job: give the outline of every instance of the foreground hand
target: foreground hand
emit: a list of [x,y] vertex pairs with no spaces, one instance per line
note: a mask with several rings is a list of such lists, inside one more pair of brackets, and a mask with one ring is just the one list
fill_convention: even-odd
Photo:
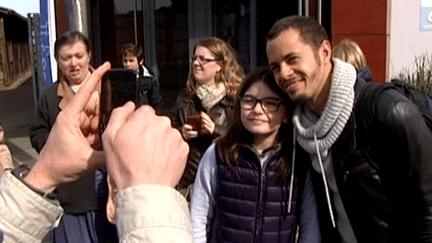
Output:
[[94,97],[93,93],[97,84],[101,79],[104,73],[110,69],[110,64],[107,62],[94,71],[89,79],[79,90],[71,103],[63,110],[59,113],[45,145],[40,154],[37,162],[33,167],[25,178],[25,181],[34,187],[46,192],[52,192],[58,185],[76,180],[82,175],[102,165],[104,161],[104,153],[93,149],[90,143],[94,141],[94,137],[89,138],[83,135],[83,131],[87,131],[95,124],[92,108],[95,104],[88,104],[90,97]]
[[102,150],[102,145],[100,139],[99,131],[100,109],[100,92],[93,92],[91,96],[84,109],[85,114],[84,119],[87,123],[82,124],[81,130],[88,141],[94,149],[98,150]]
[[157,116],[154,111],[150,106],[144,105],[135,111],[135,106],[132,102],[128,102],[122,107],[114,109],[107,127],[102,137],[104,148],[106,153],[108,173],[115,187],[119,192],[129,187],[144,184],[152,184],[165,185],[173,187],[177,184],[183,174],[189,149],[187,144],[182,138],[178,130],[171,127],[169,118],[162,116]]

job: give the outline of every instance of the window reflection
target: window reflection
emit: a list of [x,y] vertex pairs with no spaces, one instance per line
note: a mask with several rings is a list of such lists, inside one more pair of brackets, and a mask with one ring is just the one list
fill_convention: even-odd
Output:
[[120,67],[121,65],[121,55],[120,50],[123,45],[129,43],[134,43],[139,45],[142,47],[144,46],[143,29],[143,13],[141,0],[114,0],[115,27],[115,39],[116,61],[117,66]]
[[213,34],[218,37],[226,41],[238,52],[241,65],[247,72],[250,67],[250,0],[219,0],[217,1],[213,1]]
[[177,89],[185,87],[186,82],[189,69],[188,31],[188,11],[187,0],[164,0],[162,1],[156,1],[156,10],[155,14],[156,22],[156,48],[160,77],[160,83],[162,88],[171,89]]

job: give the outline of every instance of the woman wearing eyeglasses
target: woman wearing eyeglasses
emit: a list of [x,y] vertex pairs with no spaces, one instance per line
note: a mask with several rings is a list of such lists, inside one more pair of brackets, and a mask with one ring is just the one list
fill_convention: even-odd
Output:
[[307,154],[303,151],[293,152],[291,115],[295,104],[288,97],[277,85],[273,75],[268,67],[253,72],[246,80],[240,89],[235,104],[235,122],[228,132],[208,148],[199,165],[193,188],[191,206],[191,217],[195,242],[285,242],[320,242],[321,236],[318,220],[315,196],[309,172],[310,163]]
[[238,87],[244,78],[244,72],[238,62],[235,52],[231,46],[222,40],[214,37],[210,37],[201,40],[195,45],[188,79],[186,89],[180,93],[174,106],[171,112],[171,118],[174,126],[179,129],[184,139],[188,142],[190,149],[187,163],[184,174],[177,188],[187,199],[192,184],[194,180],[198,164],[203,154],[214,139],[224,133],[230,125],[233,118],[233,106],[234,96]]

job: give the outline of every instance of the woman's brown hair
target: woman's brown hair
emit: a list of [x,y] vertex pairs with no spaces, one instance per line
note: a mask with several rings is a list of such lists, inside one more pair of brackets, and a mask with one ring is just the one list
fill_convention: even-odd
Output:
[[[235,120],[232,127],[227,132],[225,135],[218,139],[217,144],[217,152],[222,161],[232,168],[237,167],[240,159],[240,148],[246,145],[250,146],[252,141],[252,134],[242,126],[240,115],[240,99],[251,86],[256,83],[262,82],[282,99],[286,108],[288,116],[291,116],[295,105],[290,99],[286,93],[278,87],[273,74],[269,68],[265,67],[263,68],[259,68],[249,75],[241,86],[238,92],[235,100],[234,111]],[[282,155],[278,158],[277,163],[278,171],[275,179],[278,181],[282,181],[289,175],[290,171],[291,160],[290,156],[292,149],[292,123],[290,123],[281,125],[278,132],[278,138],[282,143]]]
[[[222,68],[216,77],[215,81],[217,85],[220,82],[224,82],[226,89],[227,95],[232,96],[236,93],[239,86],[244,79],[245,75],[243,70],[238,61],[237,55],[235,50],[226,42],[218,38],[214,37],[209,37],[200,40],[194,47],[193,54],[199,46],[207,48],[214,56]],[[190,69],[186,87],[186,92],[189,97],[192,97],[195,93],[196,85],[197,83],[193,76],[192,71],[192,65],[190,65]]]

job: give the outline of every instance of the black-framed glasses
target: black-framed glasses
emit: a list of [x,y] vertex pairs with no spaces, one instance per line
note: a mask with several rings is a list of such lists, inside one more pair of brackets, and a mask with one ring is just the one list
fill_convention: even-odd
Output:
[[192,63],[197,60],[198,60],[199,63],[203,65],[207,64],[207,63],[215,61],[215,62],[220,61],[214,58],[206,58],[202,56],[195,56],[195,55],[191,57],[191,61]]
[[282,104],[283,106],[284,102],[276,98],[272,98],[272,97],[261,99],[257,99],[251,96],[243,96],[240,100],[240,106],[242,109],[249,110],[254,109],[257,103],[260,103],[261,107],[265,113],[266,112],[270,113],[272,112],[276,112],[281,104]]

